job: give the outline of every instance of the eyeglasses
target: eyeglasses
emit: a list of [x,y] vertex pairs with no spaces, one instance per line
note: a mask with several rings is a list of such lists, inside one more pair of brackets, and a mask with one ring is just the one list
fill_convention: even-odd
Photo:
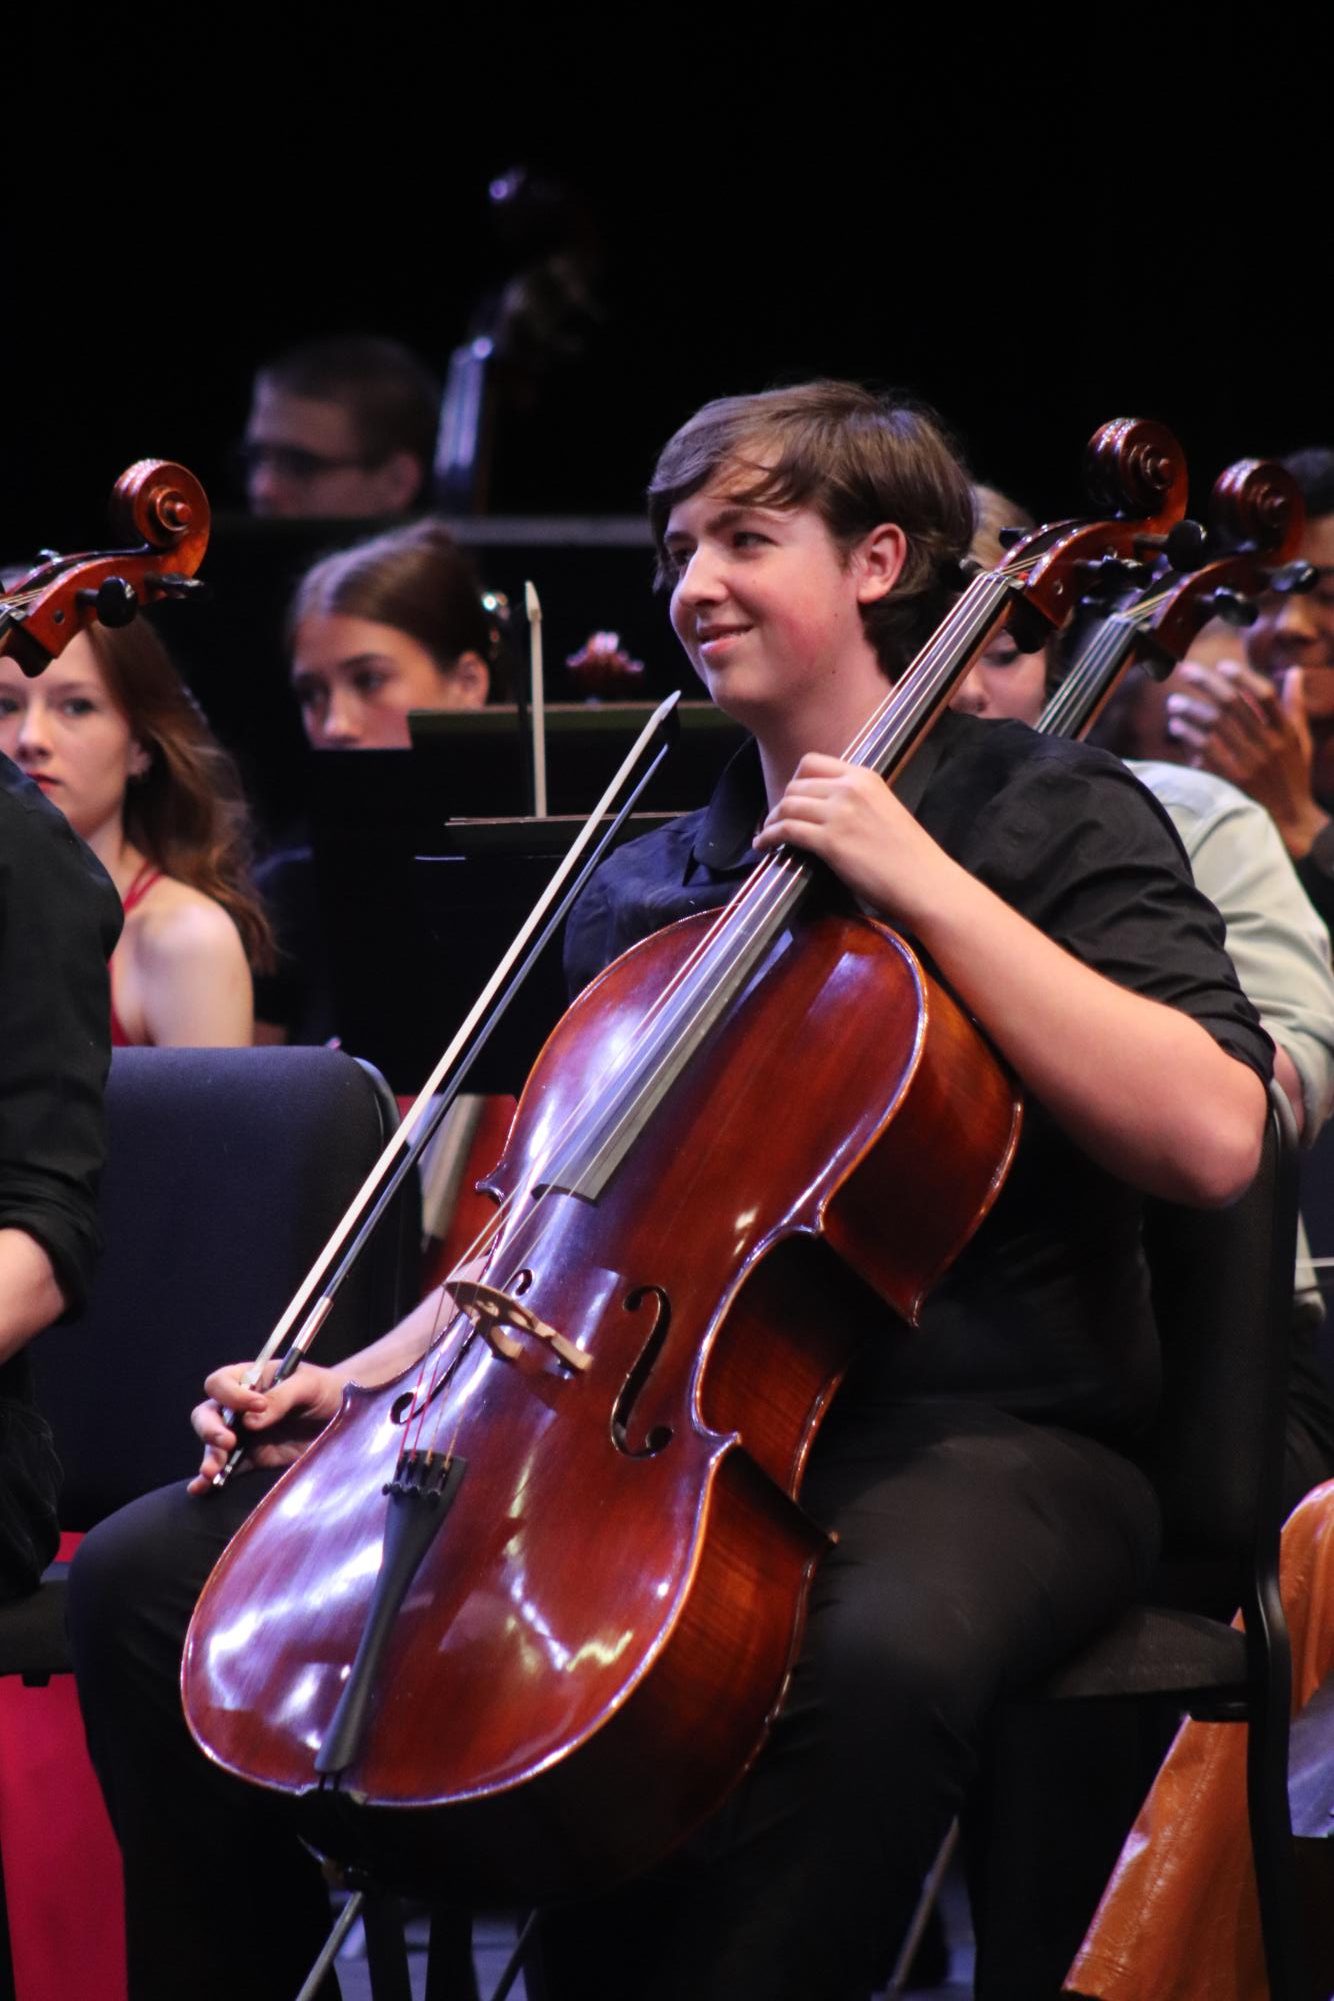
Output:
[[301,482],[308,481],[323,473],[352,469],[367,470],[379,461],[361,456],[326,456],[298,446],[247,439],[234,447],[233,458],[238,474],[247,479],[263,467],[283,478]]

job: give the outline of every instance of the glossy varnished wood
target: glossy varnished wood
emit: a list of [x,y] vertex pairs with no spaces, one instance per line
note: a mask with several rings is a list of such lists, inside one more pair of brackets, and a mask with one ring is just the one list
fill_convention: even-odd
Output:
[[895,936],[862,919],[828,916],[780,937],[765,969],[643,1131],[598,1199],[529,1193],[578,1107],[609,1092],[650,1011],[711,920],[687,919],[627,954],[594,984],[559,1025],[529,1081],[494,1186],[511,1203],[486,1276],[579,1345],[592,1366],[575,1371],[531,1336],[511,1362],[456,1324],[440,1344],[448,1382],[433,1401],[429,1438],[468,1462],[455,1503],[421,1565],[388,1647],[367,1746],[345,1783],[371,1810],[315,1794],[314,1761],[348,1671],[375,1578],[406,1389],[350,1393],[341,1416],[238,1535],[208,1585],[186,1649],[183,1685],[190,1727],[220,1765],[305,1799],[306,1826],[324,1844],[411,1885],[454,1878],[472,1896],[558,1897],[643,1867],[713,1807],[756,1751],[785,1686],[822,1537],[793,1500],[810,1443],[858,1332],[818,1309],[818,1260],[784,1280],[783,1246],[821,1235],[906,1321],[990,1205],[1014,1147],[1019,1117],[1012,1089],[977,1031]]

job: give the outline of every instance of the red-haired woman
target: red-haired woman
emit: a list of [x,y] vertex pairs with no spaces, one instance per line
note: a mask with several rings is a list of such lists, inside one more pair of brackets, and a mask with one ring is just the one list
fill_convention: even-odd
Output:
[[267,922],[249,884],[247,815],[234,765],[214,739],[153,629],[141,621],[120,630],[95,627],[76,638],[38,680],[27,680],[12,662],[0,658],[0,747],[42,788],[101,861],[122,897],[126,924],[111,963],[113,1043],[240,1046],[253,1037],[251,965],[266,965],[270,948]]

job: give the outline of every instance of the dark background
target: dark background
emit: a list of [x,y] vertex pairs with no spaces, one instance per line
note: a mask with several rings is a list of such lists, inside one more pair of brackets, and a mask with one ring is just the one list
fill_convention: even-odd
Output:
[[313,332],[371,330],[398,335],[440,370],[499,266],[487,219],[488,179],[519,159],[585,190],[605,234],[611,315],[601,347],[559,398],[558,420],[497,503],[527,511],[635,511],[658,444],[705,397],[824,371],[908,388],[943,410],[976,468],[1045,514],[1076,511],[1081,445],[1102,418],[1131,411],[1163,418],[1183,438],[1200,495],[1228,459],[1330,436],[1324,200],[1329,49],[1295,34],[1229,43],[1200,20],[1111,15],[836,13],[826,9],[557,16],[492,7],[485,17],[276,13],[179,22],[159,13],[93,31],[63,27],[10,48],[9,74],[43,82],[11,103],[8,131],[0,549],[96,545],[111,479],[137,456],[175,455],[201,474],[217,508],[235,500],[226,451],[241,431],[255,362]]

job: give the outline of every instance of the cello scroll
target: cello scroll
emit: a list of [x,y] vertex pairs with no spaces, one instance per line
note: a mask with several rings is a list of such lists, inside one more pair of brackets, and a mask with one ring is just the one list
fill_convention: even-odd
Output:
[[176,462],[149,459],[137,462],[123,473],[113,489],[109,510],[113,533],[126,537],[132,546],[66,556],[50,555],[0,598],[0,653],[10,654],[28,677],[38,676],[77,634],[94,621],[113,626],[128,623],[143,606],[197,589],[196,575],[207,548],[211,520],[209,504],[200,481]]

